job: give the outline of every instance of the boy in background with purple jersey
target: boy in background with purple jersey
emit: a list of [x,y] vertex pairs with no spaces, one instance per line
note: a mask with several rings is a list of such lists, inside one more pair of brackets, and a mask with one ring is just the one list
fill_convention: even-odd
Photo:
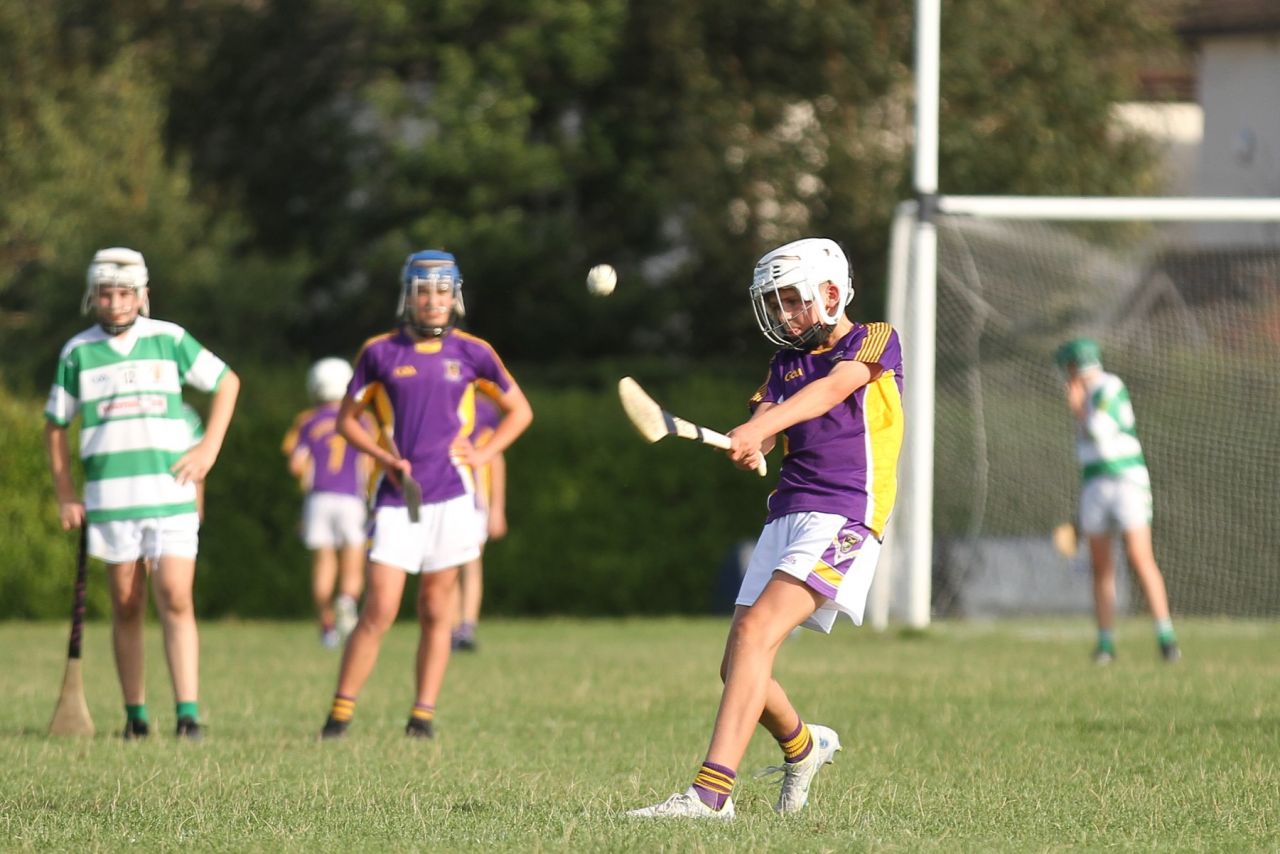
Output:
[[766,382],[753,396],[751,420],[730,431],[730,458],[741,468],[752,468],[758,454],[770,451],[778,433],[784,434],[784,453],[777,489],[770,495],[765,525],[743,578],[720,670],[724,688],[708,752],[689,789],[655,805],[627,813],[639,817],[734,818],[732,795],[738,768],[757,723],[763,725],[778,742],[783,753],[781,793],[774,809],[784,815],[804,808],[813,778],[842,746],[835,730],[804,722],[771,672],[780,643],[799,625],[827,634],[841,613],[860,626],[885,527],[897,493],[896,467],[903,434],[903,372],[898,334],[887,323],[853,323],[844,313],[853,293],[848,263],[838,245],[826,238],[806,238],[780,247],[764,255],[756,265],[750,293],[759,327],[769,340],[783,347],[772,357]]
[[[459,651],[475,651],[477,647],[476,634],[483,595],[483,549],[488,540],[504,537],[507,531],[505,508],[506,490],[505,456],[500,454],[477,472],[478,499],[481,530],[481,554],[464,565],[459,575],[458,608],[451,640],[452,648]],[[476,399],[475,422],[471,440],[476,447],[482,447],[492,436],[501,415],[496,403],[485,394],[477,394]]]
[[[435,249],[410,254],[401,273],[400,329],[368,340],[359,354],[352,379],[338,415],[339,433],[387,469],[376,494],[365,604],[344,653],[333,703],[320,737],[332,738],[344,735],[354,714],[356,697],[375,665],[383,635],[395,620],[408,575],[420,575],[417,606],[421,636],[416,661],[416,697],[404,732],[411,737],[432,737],[436,704],[451,651],[450,637],[459,567],[479,555],[481,538],[474,473],[504,451],[532,422],[532,411],[525,396],[490,344],[453,327],[464,311],[461,274],[453,255]],[[496,401],[503,414],[487,444],[477,448],[471,440],[477,386]],[[417,521],[411,521],[400,486],[407,475],[420,483],[423,498]],[[360,428],[359,415],[371,405],[389,441],[379,445]]]
[[[316,405],[300,413],[283,441],[282,450],[286,454],[290,473],[299,479],[306,494],[301,521],[302,539],[312,555],[312,593],[321,632],[321,642],[327,648],[337,648],[353,630],[357,620],[357,604],[363,585],[367,507],[367,488],[372,468],[370,458],[354,449],[336,430],[339,406],[353,373],[350,364],[343,359],[330,357],[316,362],[308,372],[307,388]],[[366,420],[365,428],[371,432],[374,426]]]

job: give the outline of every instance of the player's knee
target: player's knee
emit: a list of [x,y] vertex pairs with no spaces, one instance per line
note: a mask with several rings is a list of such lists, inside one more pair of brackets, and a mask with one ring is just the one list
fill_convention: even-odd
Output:
[[160,597],[157,603],[157,610],[162,618],[168,620],[194,619],[194,603],[193,598],[188,592]]
[[380,637],[390,628],[394,621],[398,608],[388,608],[371,602],[366,604],[360,613],[358,624],[360,630],[371,633]]
[[112,596],[112,611],[115,621],[123,623],[132,623],[140,621],[144,616],[146,602],[145,597],[139,593],[132,591],[121,596]]
[[[746,613],[735,623],[733,648],[741,650],[752,651],[764,650],[769,644],[769,634],[767,622],[756,610],[751,610]],[[722,665],[722,677],[727,665],[727,660]]]

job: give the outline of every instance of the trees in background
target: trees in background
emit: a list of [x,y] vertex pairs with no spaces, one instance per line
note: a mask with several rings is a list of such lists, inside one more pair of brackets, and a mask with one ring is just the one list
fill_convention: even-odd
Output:
[[[76,318],[83,267],[94,247],[124,243],[144,250],[154,275],[156,313],[181,319],[233,360],[345,353],[390,323],[400,259],[411,249],[434,244],[455,250],[463,264],[474,328],[522,362],[634,353],[739,354],[760,347],[743,297],[753,259],[769,245],[804,234],[823,233],[842,241],[855,265],[864,313],[876,314],[890,211],[910,191],[912,22],[909,5],[883,0],[814,0],[806,5],[705,0],[418,0],[155,3],[147,0],[0,0],[0,43],[14,71],[0,98],[0,300],[3,354],[11,381],[40,369]],[[1132,92],[1142,51],[1167,40],[1167,26],[1138,0],[952,0],[944,3],[942,185],[945,192],[1138,193],[1151,190],[1152,157],[1142,139],[1117,137],[1109,122],[1111,104]],[[587,300],[581,280],[590,264],[606,260],[621,268],[623,285],[609,301]]]

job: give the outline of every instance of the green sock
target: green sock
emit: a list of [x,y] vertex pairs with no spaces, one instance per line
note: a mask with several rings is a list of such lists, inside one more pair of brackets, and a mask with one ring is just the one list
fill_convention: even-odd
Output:
[[1167,618],[1161,620],[1157,620],[1155,626],[1158,640],[1162,645],[1166,645],[1177,642],[1171,619]]
[[138,721],[148,725],[149,719],[147,709],[145,704],[132,705],[126,704],[125,709],[128,721]]
[[1114,654],[1115,648],[1114,632],[1111,630],[1098,630],[1098,648]]
[[194,701],[189,702],[178,702],[176,705],[176,713],[178,718],[188,717],[198,721],[198,703]]

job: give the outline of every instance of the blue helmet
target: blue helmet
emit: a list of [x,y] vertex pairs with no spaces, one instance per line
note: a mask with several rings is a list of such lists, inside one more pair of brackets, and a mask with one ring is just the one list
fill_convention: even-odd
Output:
[[[455,258],[451,253],[440,250],[424,250],[410,254],[406,259],[401,274],[401,294],[397,315],[424,337],[439,337],[451,328],[458,318],[466,315],[462,292],[463,278]],[[426,284],[435,287],[444,282],[450,283],[454,301],[454,307],[449,322],[444,326],[424,326],[418,323],[415,307],[418,289]]]

